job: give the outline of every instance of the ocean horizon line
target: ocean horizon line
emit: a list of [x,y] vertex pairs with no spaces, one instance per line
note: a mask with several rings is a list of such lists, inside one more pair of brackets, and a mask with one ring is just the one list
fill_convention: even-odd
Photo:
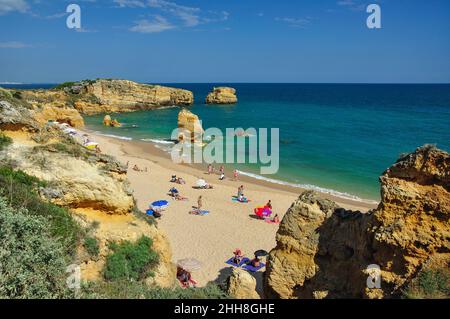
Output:
[[[253,84],[282,85],[291,84],[314,85],[450,85],[450,82],[246,82],[202,82],[181,82],[177,81],[171,82],[158,82],[156,81],[152,82],[146,81],[130,80],[138,83],[147,84],[218,84],[220,85],[225,84],[229,85],[238,84]],[[51,82],[10,82],[6,81],[4,82],[0,82],[0,85],[56,85],[67,82],[72,82],[70,79],[69,81]],[[115,80],[124,80],[121,78],[112,78]],[[72,80],[75,82],[83,81],[83,79],[79,80]],[[101,79],[107,79],[105,78],[98,78]]]

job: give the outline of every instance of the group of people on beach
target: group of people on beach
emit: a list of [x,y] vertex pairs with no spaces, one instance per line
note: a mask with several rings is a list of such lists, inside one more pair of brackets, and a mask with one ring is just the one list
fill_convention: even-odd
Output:
[[[239,248],[237,248],[233,253],[234,256],[232,260],[234,264],[239,265],[240,265],[242,260],[243,260],[244,256]],[[257,268],[261,266],[260,265],[261,261],[259,257],[255,254],[254,258],[249,261],[248,260],[248,264],[252,266]]]
[[187,288],[191,287],[191,286],[195,288],[197,284],[197,283],[192,277],[191,273],[183,268],[178,266],[177,268],[177,272],[176,274],[177,278],[182,286],[182,287]]
[[[223,165],[222,164],[219,168],[219,176],[220,174],[219,180],[224,180],[225,178],[225,169]],[[210,174],[215,174],[215,168],[212,164],[208,164],[207,173],[207,174],[212,175]],[[236,181],[237,181],[239,174],[238,170],[236,169],[234,169],[233,174],[233,180]]]

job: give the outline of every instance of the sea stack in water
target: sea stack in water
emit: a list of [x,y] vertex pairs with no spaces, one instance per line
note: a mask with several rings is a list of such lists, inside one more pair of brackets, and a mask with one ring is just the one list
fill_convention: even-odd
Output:
[[[292,205],[284,217],[276,236],[277,246],[270,252],[265,279],[265,287],[266,297],[273,298],[386,298],[399,296],[422,269],[432,269],[434,264],[448,265],[450,261],[449,221],[450,213],[450,154],[430,146],[422,146],[412,153],[403,156],[380,176],[381,188],[381,201],[377,209],[364,213],[339,208],[334,202],[321,198],[312,191],[304,192]],[[375,278],[381,278],[377,287]]]
[[236,95],[236,91],[234,88],[228,87],[215,87],[212,92],[210,92],[206,98],[206,104],[233,104],[237,103],[238,100]]
[[114,127],[120,127],[123,125],[120,123],[115,119],[111,119],[110,115],[105,115],[104,120],[103,118],[103,123],[105,126]]
[[178,116],[178,122],[179,134],[178,139],[181,143],[181,141],[188,141],[193,142],[197,137],[200,142],[201,140],[201,136],[204,132],[200,121],[197,115],[196,115],[185,108],[182,108]]

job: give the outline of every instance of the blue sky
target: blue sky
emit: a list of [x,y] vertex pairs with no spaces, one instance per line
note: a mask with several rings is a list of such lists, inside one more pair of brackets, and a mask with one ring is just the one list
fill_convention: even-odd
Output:
[[[343,0],[305,1],[281,0],[103,0],[0,0],[0,82],[49,83],[100,77],[129,79],[142,82],[164,83],[171,82],[303,82],[374,83],[450,83],[450,1],[446,0]],[[373,30],[366,27],[366,6],[370,3],[379,3],[382,13],[382,29]],[[66,27],[66,8],[71,2],[81,6],[82,30],[75,31]]]

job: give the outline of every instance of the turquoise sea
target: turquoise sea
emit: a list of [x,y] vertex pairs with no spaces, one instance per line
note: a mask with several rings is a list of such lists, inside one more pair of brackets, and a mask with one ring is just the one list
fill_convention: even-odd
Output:
[[[188,84],[166,84],[194,91],[196,103],[189,109],[200,117],[204,128],[215,127],[222,129],[243,127],[268,128],[275,127],[280,129],[280,168],[278,174],[258,177],[273,179],[281,183],[288,183],[310,188],[318,188],[343,195],[375,200],[379,199],[379,175],[397,159],[401,153],[413,151],[417,147],[427,143],[435,144],[440,148],[450,152],[450,84],[429,85],[365,84],[226,84],[237,89],[239,104],[226,106],[204,105],[206,94],[217,84]],[[104,133],[127,138],[157,142],[161,147],[165,147],[172,131],[177,125],[178,108],[168,108],[159,110],[117,114],[111,115],[125,125],[121,128],[107,128],[102,125],[103,114],[84,117],[87,128]],[[238,164],[238,169],[251,175],[260,175],[258,164]]]

